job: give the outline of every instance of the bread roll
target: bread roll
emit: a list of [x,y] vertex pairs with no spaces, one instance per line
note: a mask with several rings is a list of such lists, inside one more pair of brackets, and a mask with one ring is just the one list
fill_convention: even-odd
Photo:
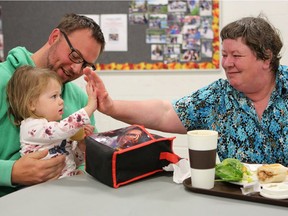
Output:
[[280,164],[268,164],[270,165],[266,165],[260,166],[257,170],[257,176],[260,183],[272,183],[281,182],[285,181],[285,180],[287,176],[287,168]]

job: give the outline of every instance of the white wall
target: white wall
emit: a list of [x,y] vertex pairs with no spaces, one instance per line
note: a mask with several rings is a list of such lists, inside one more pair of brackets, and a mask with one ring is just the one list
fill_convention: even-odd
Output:
[[[188,72],[180,72],[176,71],[166,72],[157,71],[149,72],[133,72],[129,71],[117,72],[98,72],[106,85],[106,87],[113,99],[138,100],[156,98],[171,100],[181,97],[197,89],[206,85],[219,78],[225,78],[225,73],[221,70],[221,72],[194,71]],[[240,0],[236,1],[232,0],[225,0],[220,3],[221,13],[221,27],[231,22],[244,16],[256,16],[262,12],[267,16],[272,24],[281,31],[284,44],[282,64],[288,64],[287,44],[288,34],[288,28],[287,24],[288,16],[288,0]],[[98,112],[95,113],[98,131],[106,131],[126,126],[126,124],[115,120]],[[155,133],[165,136],[176,136],[174,147],[176,153],[183,157],[188,157],[186,147],[187,143],[185,135],[168,134],[159,132]],[[82,88],[85,84],[82,79],[76,81]]]

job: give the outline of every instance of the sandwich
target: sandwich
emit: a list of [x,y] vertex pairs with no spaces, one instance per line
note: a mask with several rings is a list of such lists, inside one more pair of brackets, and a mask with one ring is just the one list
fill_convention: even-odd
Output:
[[287,172],[287,168],[280,164],[276,163],[274,164],[269,164],[261,166],[257,169],[257,176],[260,183],[274,183],[281,182],[285,181],[288,173]]

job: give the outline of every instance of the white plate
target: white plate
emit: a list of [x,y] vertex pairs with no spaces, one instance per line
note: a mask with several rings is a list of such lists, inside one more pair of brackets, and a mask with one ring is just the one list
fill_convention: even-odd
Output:
[[244,187],[251,186],[257,183],[258,183],[257,175],[257,171],[258,167],[262,166],[262,164],[251,164],[243,163],[251,173],[252,174],[251,178],[254,180],[251,182],[229,182],[229,183],[242,186]]
[[260,195],[267,198],[274,199],[288,199],[288,195],[275,195],[274,193],[274,195],[263,192],[265,191],[260,191]]
[[288,199],[288,183],[286,182],[280,182],[282,183],[277,183],[263,184],[260,193],[261,196],[273,199]]

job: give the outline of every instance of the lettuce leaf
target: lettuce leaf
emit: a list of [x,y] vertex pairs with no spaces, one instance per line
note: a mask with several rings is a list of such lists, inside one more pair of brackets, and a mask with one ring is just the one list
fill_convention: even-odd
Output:
[[233,182],[237,182],[242,181],[244,173],[245,171],[246,173],[246,168],[239,160],[232,158],[229,158],[225,159],[220,163],[216,165],[215,170],[216,177],[220,178],[220,180],[225,181]]

